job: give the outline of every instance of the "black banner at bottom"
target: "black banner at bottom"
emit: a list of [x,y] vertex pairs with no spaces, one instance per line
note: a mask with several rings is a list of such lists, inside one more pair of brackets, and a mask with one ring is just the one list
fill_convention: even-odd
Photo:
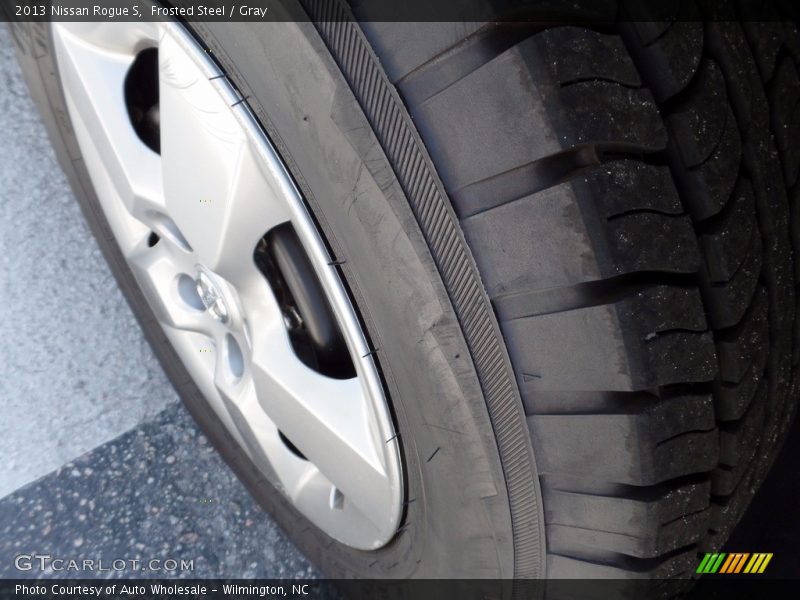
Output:
[[76,600],[93,599],[162,600],[180,598],[188,600],[237,600],[255,598],[285,598],[290,600],[345,599],[417,600],[450,599],[514,600],[533,599],[585,599],[612,600],[618,598],[644,599],[683,596],[693,599],[743,599],[796,597],[798,581],[734,576],[706,578],[697,583],[687,580],[651,581],[611,580],[292,580],[272,579],[268,580],[110,579],[40,579],[0,580],[0,598],[26,600]]

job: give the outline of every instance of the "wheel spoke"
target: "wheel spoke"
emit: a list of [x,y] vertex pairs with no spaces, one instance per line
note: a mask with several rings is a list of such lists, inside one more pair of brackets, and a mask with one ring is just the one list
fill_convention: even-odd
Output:
[[[115,38],[114,27],[93,29],[90,24],[64,24],[55,24],[53,29],[58,51],[59,67],[70,112],[77,125],[86,131],[119,198],[132,216],[146,223],[151,213],[164,211],[162,178],[160,158],[137,137],[128,115],[124,95],[124,83],[129,68],[135,59],[135,44],[124,33],[124,27],[117,29],[120,35]],[[76,36],[87,27],[97,34],[85,38]]]
[[[189,263],[183,269],[178,266],[180,262],[176,261],[175,249],[160,243],[151,248],[144,241],[130,253],[127,258],[136,278],[156,317],[161,323],[177,329],[205,334],[211,337],[213,321],[204,313],[198,301],[193,304],[192,287],[195,283],[187,273],[192,273]],[[181,275],[186,278],[181,282]]]
[[254,338],[252,365],[252,371],[259,402],[257,409],[263,410],[291,442],[373,523],[382,527],[381,518],[391,498],[383,463],[382,446],[386,441],[375,439],[373,417],[358,378],[339,380],[326,377],[307,367],[295,356],[283,331],[271,331],[261,328]]
[[261,471],[273,479],[278,477],[268,456],[274,455],[280,443],[275,425],[263,410],[258,409],[258,401],[252,375],[250,350],[244,335],[233,336],[242,351],[243,367],[241,376],[233,378],[231,370],[231,352],[226,338],[229,334],[222,328],[217,328],[214,335],[216,353],[213,382],[215,388],[222,400],[225,412],[236,430],[238,439],[246,446],[249,455],[256,463]]
[[301,511],[307,514],[314,514],[322,526],[347,528],[360,531],[365,540],[372,538],[372,542],[364,545],[368,547],[378,545],[381,538],[391,532],[391,525],[386,522],[376,524],[369,518],[352,502],[342,496],[337,498],[341,491],[330,483],[328,479],[318,470],[314,469],[305,472],[294,480],[294,485],[286,491]]
[[224,404],[225,410],[234,426],[239,437],[246,447],[251,458],[256,462],[259,469],[269,477],[275,478],[276,474],[269,456],[274,456],[277,446],[280,442],[277,436],[275,425],[264,412],[256,409],[258,402],[251,380],[244,382],[240,389],[235,389],[226,382],[214,381]]
[[194,250],[199,262],[231,281],[236,281],[253,262],[253,252],[258,241],[267,230],[290,219],[285,206],[277,200],[278,192],[262,171],[244,132],[229,106],[200,67],[187,57],[178,40],[166,34],[159,48],[160,80],[161,147],[164,185],[167,211]]

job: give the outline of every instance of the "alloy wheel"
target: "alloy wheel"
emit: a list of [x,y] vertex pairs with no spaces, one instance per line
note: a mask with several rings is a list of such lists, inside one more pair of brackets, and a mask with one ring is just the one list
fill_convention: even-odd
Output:
[[224,425],[257,467],[310,521],[336,540],[358,549],[374,549],[385,545],[396,533],[402,512],[403,486],[399,445],[376,363],[339,271],[284,164],[246,104],[210,56],[181,25],[173,23],[53,23],[52,30],[59,71],[72,124],[100,204],[121,251],[155,315],[192,378]]

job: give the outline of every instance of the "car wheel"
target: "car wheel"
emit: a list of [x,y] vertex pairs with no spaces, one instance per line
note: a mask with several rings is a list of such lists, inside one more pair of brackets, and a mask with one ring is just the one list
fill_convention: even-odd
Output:
[[[515,533],[504,464],[472,354],[428,244],[389,163],[349,87],[311,23],[195,24],[191,31],[178,23],[66,23],[13,25],[23,69],[89,223],[146,334],[183,401],[232,468],[301,549],[328,573],[340,576],[509,578],[515,573]],[[525,423],[489,305],[453,220],[445,232],[462,260],[464,291],[475,305],[471,323],[480,323],[486,362],[509,419],[505,427],[515,462],[511,465],[526,495],[520,500],[532,559],[540,551],[536,480]],[[441,196],[438,213],[452,217]]]

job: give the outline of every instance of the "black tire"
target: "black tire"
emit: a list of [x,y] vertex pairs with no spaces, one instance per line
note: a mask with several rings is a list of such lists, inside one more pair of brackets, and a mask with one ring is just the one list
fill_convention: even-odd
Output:
[[[422,35],[403,23],[366,23],[364,29],[413,118],[449,194],[499,320],[522,395],[540,477],[545,515],[548,577],[680,578],[693,576],[700,552],[718,550],[736,525],[776,456],[797,406],[800,345],[797,314],[800,240],[800,103],[800,35],[794,22],[771,22],[702,22],[701,10],[684,1],[679,21],[658,23],[631,22],[596,28],[561,25],[537,11],[531,23],[428,23]],[[358,15],[368,18],[368,2]]]
[[324,538],[261,479],[208,412],[150,315],[111,239],[83,169],[60,96],[43,27],[15,26],[23,67],[90,222],[130,302],[185,402],[233,467],[304,552],[330,575],[386,577],[558,577],[679,578],[693,574],[699,552],[719,548],[739,519],[775,456],[796,407],[800,342],[795,316],[800,265],[793,257],[800,237],[797,146],[800,40],[793,25],[719,23],[627,24],[595,30],[569,26],[428,23],[423,27],[392,23],[354,25],[336,0],[307,0],[305,7],[317,24],[194,24],[195,32],[248,101],[286,160],[337,257],[374,344],[393,404],[404,452],[409,500],[403,528],[391,544],[375,553],[356,552]]

